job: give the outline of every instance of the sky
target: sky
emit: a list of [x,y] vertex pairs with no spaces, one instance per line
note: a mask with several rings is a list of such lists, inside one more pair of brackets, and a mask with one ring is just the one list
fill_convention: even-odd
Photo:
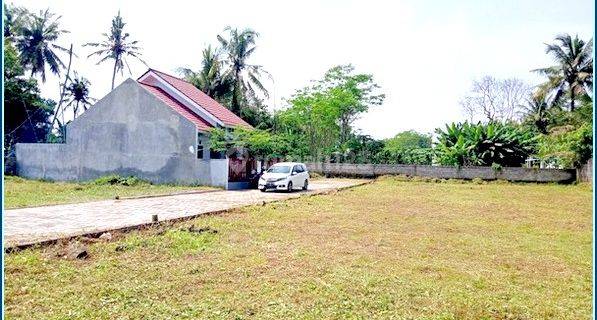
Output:
[[[354,124],[359,130],[376,138],[389,138],[401,131],[413,129],[427,134],[448,122],[466,120],[458,101],[468,92],[473,80],[489,75],[499,78],[519,78],[535,86],[542,79],[529,71],[552,64],[551,58],[545,54],[545,44],[561,33],[577,34],[587,40],[593,37],[594,5],[593,0],[457,1],[235,1],[113,1],[18,0],[11,3],[36,11],[47,8],[59,15],[62,27],[70,32],[57,41],[66,48],[72,43],[77,57],[73,62],[73,69],[91,81],[90,95],[99,100],[111,90],[112,63],[96,65],[97,57],[86,58],[92,49],[81,45],[87,42],[100,42],[104,32],[109,32],[112,17],[120,10],[132,39],[139,40],[144,59],[151,68],[174,74],[179,67],[200,68],[201,50],[210,44],[217,45],[216,36],[227,26],[255,29],[260,34],[251,64],[259,64],[273,76],[273,82],[265,82],[271,94],[270,109],[285,108],[284,98],[288,98],[294,91],[308,85],[310,80],[319,79],[327,69],[340,64],[353,64],[357,72],[372,74],[386,96],[383,105],[373,107]],[[58,77],[50,75],[42,87],[44,97],[57,99],[59,90]],[[136,79],[148,69],[144,64],[129,59],[132,72],[117,76],[117,85],[129,77]]]

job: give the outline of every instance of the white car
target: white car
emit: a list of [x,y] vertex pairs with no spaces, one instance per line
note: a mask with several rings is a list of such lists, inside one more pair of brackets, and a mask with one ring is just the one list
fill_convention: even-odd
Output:
[[285,190],[289,192],[298,188],[304,190],[308,190],[309,176],[306,166],[302,163],[288,162],[280,162],[282,163],[277,163],[270,167],[260,178],[258,182],[258,189],[264,192],[269,189],[281,190]]

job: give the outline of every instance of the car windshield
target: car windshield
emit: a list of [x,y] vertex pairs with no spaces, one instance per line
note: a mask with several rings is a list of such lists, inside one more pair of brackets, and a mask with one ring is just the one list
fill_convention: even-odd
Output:
[[272,166],[266,171],[269,173],[289,173],[290,171],[290,166]]

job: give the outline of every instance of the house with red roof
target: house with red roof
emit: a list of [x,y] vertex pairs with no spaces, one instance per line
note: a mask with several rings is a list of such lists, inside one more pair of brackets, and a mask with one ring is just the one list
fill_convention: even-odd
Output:
[[227,188],[229,183],[229,158],[224,154],[209,149],[209,133],[212,128],[232,129],[236,127],[252,127],[228,109],[185,80],[150,68],[136,80],[128,79],[67,125],[65,143],[47,144],[16,144],[17,175],[29,178],[56,180],[88,180],[111,174],[126,176],[136,176],[157,183],[176,183],[218,186]]

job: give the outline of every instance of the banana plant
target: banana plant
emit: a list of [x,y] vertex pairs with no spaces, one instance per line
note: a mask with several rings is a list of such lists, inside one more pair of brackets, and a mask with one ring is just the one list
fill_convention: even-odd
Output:
[[445,130],[437,130],[438,140],[435,146],[437,160],[440,164],[461,166],[472,165],[490,166],[494,164],[504,166],[519,166],[523,164],[526,158],[535,152],[537,138],[529,131],[519,126],[494,122],[486,124],[478,124],[465,123],[453,123],[446,126]]

